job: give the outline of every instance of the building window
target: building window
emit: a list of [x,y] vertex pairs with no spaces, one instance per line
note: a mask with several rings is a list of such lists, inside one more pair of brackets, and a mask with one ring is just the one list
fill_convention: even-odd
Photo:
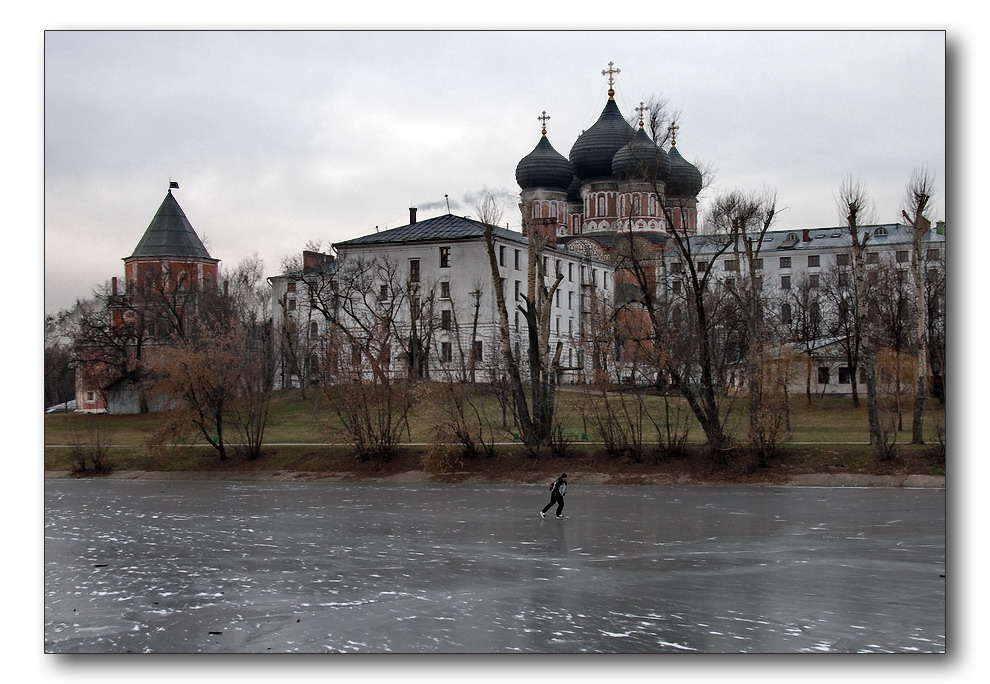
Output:
[[840,266],[848,266],[850,262],[850,257],[848,253],[840,253],[836,255],[836,264]]
[[755,261],[754,266],[755,264],[755,269],[760,270],[764,268],[763,258],[756,258]]
[[877,227],[872,235],[876,236],[886,236],[887,232],[886,228],[882,227]]
[[849,285],[849,276],[848,272],[839,272],[838,275],[838,285],[845,287]]
[[452,346],[450,342],[441,342],[441,362],[448,363],[452,361]]
[[443,330],[450,330],[452,326],[452,310],[442,310],[441,315],[440,328]]
[[450,299],[450,285],[449,281],[440,281],[440,297],[443,299]]
[[599,195],[597,199],[597,216],[601,217],[605,216],[606,212],[606,204],[604,195]]
[[781,306],[781,320],[782,324],[787,325],[791,324],[792,320],[792,309],[790,303],[783,303]]
[[707,268],[708,265],[707,261],[698,261],[697,264],[697,271],[700,273],[704,273]]
[[779,257],[779,268],[791,268],[791,257]]
[[310,337],[317,337],[319,331],[317,322],[313,321],[310,325]]
[[473,360],[476,362],[481,362],[483,359],[483,343],[480,339],[473,342]]
[[879,264],[879,252],[867,252],[866,264]]
[[723,262],[724,270],[727,271],[738,271],[738,264],[737,260],[733,259],[728,259]]
[[291,281],[287,283],[287,291],[290,292],[295,292],[296,290],[296,284],[298,284],[294,281]]
[[381,284],[379,292],[379,300],[388,300],[388,284]]
[[516,280],[514,283],[514,301],[521,301],[521,281]]
[[499,246],[499,265],[503,267],[505,266],[505,258],[506,248],[503,244],[503,246]]
[[95,391],[85,391],[85,399],[86,403],[95,403]]
[[679,262],[672,262],[671,265],[671,272],[675,274],[679,274],[683,272],[683,263]]
[[790,289],[791,285],[791,276],[787,275],[781,276],[780,285],[781,289]]
[[736,279],[731,277],[725,279],[725,287],[733,291],[736,287]]
[[810,274],[808,278],[809,288],[818,288],[820,285],[820,278],[819,274]]
[[569,282],[573,282],[573,268],[574,264],[569,262],[568,267],[568,280]]
[[520,250],[516,249],[514,251],[514,270],[520,270]]
[[410,272],[409,278],[410,282],[415,283],[420,282],[420,259],[409,259]]
[[896,259],[897,263],[904,263],[908,262],[909,258],[909,252],[906,250],[900,250],[896,252]]
[[448,268],[450,265],[450,247],[439,247],[439,255],[440,259],[439,268]]
[[568,291],[567,296],[568,294],[568,309],[571,310],[573,309],[573,296],[574,292]]
[[296,300],[293,298],[291,298],[287,300],[287,310],[290,312],[294,312],[296,309]]
[[939,261],[939,249],[928,249],[926,253],[926,261]]
[[821,317],[821,313],[820,304],[817,302],[812,302],[809,307],[809,314],[812,324],[819,324]]
[[555,299],[554,305],[556,308],[560,308],[560,298],[561,292],[559,289],[555,291],[555,295],[554,299]]
[[515,332],[519,332],[519,312],[517,311],[515,312],[514,313],[514,328]]
[[838,384],[851,384],[851,376],[850,369],[845,366],[840,366],[838,369]]
[[829,367],[825,366],[820,366],[818,369],[818,384],[826,385],[829,383],[830,371]]
[[410,299],[410,307],[411,317],[414,319],[418,319],[420,315],[421,310],[420,299],[418,296],[415,296]]
[[820,267],[820,255],[808,255],[808,267]]
[[681,291],[681,281],[679,280],[674,280],[672,283],[672,292],[675,294],[679,294]]

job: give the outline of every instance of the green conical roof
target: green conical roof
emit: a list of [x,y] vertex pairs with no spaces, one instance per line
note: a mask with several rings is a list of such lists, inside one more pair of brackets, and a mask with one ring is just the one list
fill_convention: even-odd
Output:
[[213,259],[191,225],[183,211],[169,189],[167,195],[130,258],[141,257],[169,257]]

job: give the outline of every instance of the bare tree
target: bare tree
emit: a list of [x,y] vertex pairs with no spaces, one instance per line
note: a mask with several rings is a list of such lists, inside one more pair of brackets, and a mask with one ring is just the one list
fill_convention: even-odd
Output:
[[930,222],[924,215],[929,207],[934,190],[934,177],[926,168],[914,173],[908,187],[905,200],[905,209],[901,213],[912,230],[911,270],[913,279],[916,314],[916,345],[915,362],[916,380],[913,421],[912,426],[912,444],[924,444],[924,414],[928,393],[929,363],[929,350],[926,296],[926,276],[924,268],[925,236],[930,231]]
[[[266,348],[255,340],[241,321],[231,317],[223,324],[201,329],[195,337],[176,340],[168,346],[157,349],[148,364],[149,373],[148,390],[150,394],[163,398],[168,406],[165,418],[152,440],[152,446],[161,447],[192,431],[198,433],[218,454],[221,460],[228,458],[231,444],[252,459],[260,456],[271,397],[271,369]],[[233,432],[237,439],[232,439],[228,432]]]
[[542,227],[532,215],[532,208],[524,203],[522,210],[528,249],[528,292],[523,298],[524,304],[516,306],[527,321],[528,339],[528,387],[523,377],[520,360],[512,348],[508,312],[497,259],[494,231],[502,216],[495,199],[489,193],[477,209],[479,219],[485,226],[484,235],[498,312],[502,354],[512,389],[514,415],[520,430],[522,442],[533,456],[538,457],[543,449],[552,447],[554,437],[556,400],[562,345],[559,341],[552,350],[549,344],[551,303],[564,274],[557,272],[549,284],[545,266],[544,253],[547,243]]
[[854,306],[854,328],[859,341],[859,354],[866,375],[868,420],[870,431],[870,441],[879,449],[884,442],[882,435],[877,400],[877,379],[875,342],[869,316],[869,293],[867,275],[867,247],[870,235],[863,227],[871,223],[872,206],[865,187],[851,178],[843,181],[837,200],[841,216],[845,223],[844,227],[850,238],[850,247],[853,302]]

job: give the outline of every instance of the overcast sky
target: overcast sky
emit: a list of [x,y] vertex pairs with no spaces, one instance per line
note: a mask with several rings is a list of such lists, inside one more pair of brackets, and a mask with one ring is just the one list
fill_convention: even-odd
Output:
[[835,192],[848,175],[863,182],[874,200],[877,222],[897,222],[906,185],[914,170],[926,165],[935,175],[938,189],[933,218],[944,218],[945,140],[945,35],[941,32],[733,32],[526,32],[265,32],[53,31],[44,36],[45,311],[63,309],[124,270],[121,260],[132,252],[174,179],[181,185],[175,196],[211,253],[228,268],[257,253],[271,276],[277,273],[283,256],[300,252],[308,240],[339,241],[408,222],[408,207],[418,207],[420,219],[446,212],[445,194],[453,214],[469,215],[485,189],[505,199],[504,220],[518,230],[516,165],[540,140],[540,112],[549,113],[548,139],[565,158],[579,133],[595,123],[607,99],[603,71],[611,60],[618,69],[615,98],[624,115],[652,95],[664,96],[681,113],[678,148],[687,159],[713,167],[715,180],[702,199],[727,190],[775,190],[782,208],[778,228],[836,226]]

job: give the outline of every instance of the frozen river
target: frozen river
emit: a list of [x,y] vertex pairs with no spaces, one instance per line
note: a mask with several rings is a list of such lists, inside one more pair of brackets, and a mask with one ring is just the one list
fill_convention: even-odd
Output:
[[540,519],[538,511],[549,499],[545,487],[529,485],[384,485],[331,482],[247,482],[68,479],[45,482],[45,648],[46,652],[255,653],[297,652],[654,653],[945,652],[945,491],[940,489],[570,486],[564,520]]

